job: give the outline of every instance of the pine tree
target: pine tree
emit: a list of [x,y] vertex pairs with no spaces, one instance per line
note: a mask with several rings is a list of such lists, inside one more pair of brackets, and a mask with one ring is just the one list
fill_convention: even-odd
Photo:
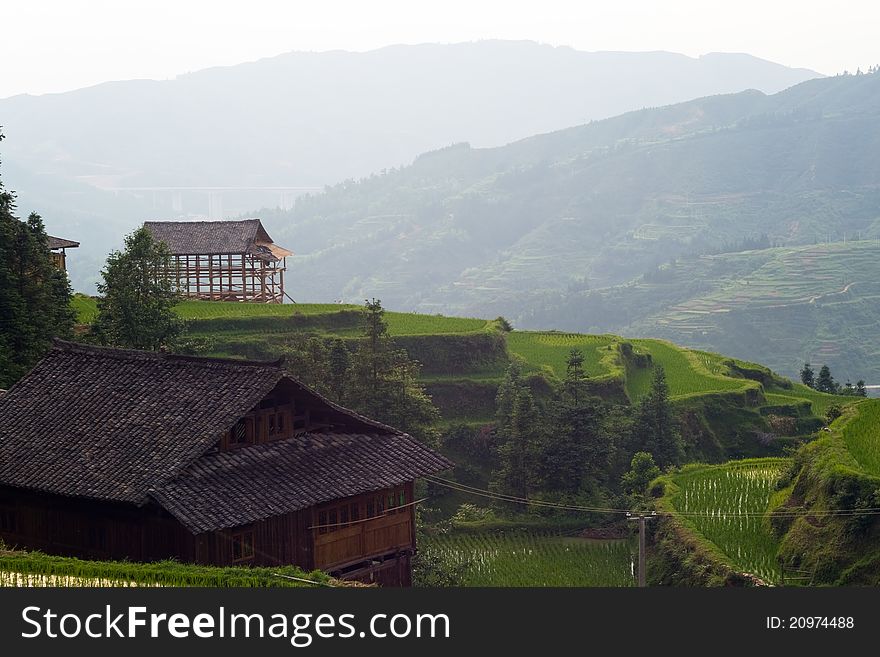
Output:
[[53,337],[69,338],[76,317],[70,306],[71,290],[66,274],[53,265],[48,246],[48,240],[40,216],[32,213],[25,223],[15,217],[15,194],[5,190],[0,180],[0,388],[8,388],[31,368],[49,349]]
[[830,369],[827,365],[823,365],[816,380],[816,389],[823,393],[833,394],[837,393],[839,387],[831,374]]
[[659,466],[664,467],[679,463],[683,456],[683,449],[680,435],[674,419],[669,401],[669,393],[664,370],[661,366],[656,366],[654,372],[651,388],[639,403],[633,428],[633,444],[640,446],[640,450],[650,452]]
[[142,227],[126,237],[124,252],[114,251],[108,257],[105,268],[102,272],[103,282],[99,284],[98,316],[93,327],[93,333],[101,343],[119,347],[148,350],[158,350],[168,344],[182,332],[184,326],[172,308],[181,300],[170,279],[162,274],[170,265],[170,251],[164,243],[156,241],[148,230]]
[[357,411],[415,436],[427,444],[435,445],[439,438],[434,426],[440,415],[418,379],[419,363],[410,359],[406,351],[396,348],[389,335],[380,300],[366,301],[363,311],[363,335],[348,372],[347,403]]
[[813,370],[809,362],[806,362],[800,373],[801,380],[803,384],[811,388],[815,388],[815,375]]
[[542,484],[547,490],[572,495],[587,491],[594,491],[606,482],[613,455],[613,441],[602,425],[604,408],[601,400],[590,396],[586,384],[586,376],[583,366],[584,357],[580,350],[572,349],[567,362],[566,377],[558,394],[550,405],[547,424],[552,428],[543,438],[540,448],[540,457],[542,465]]
[[339,338],[333,340],[329,349],[328,364],[330,380],[329,385],[331,393],[334,398],[338,403],[346,404],[346,382],[351,365],[351,355],[345,341]]
[[864,380],[858,380],[856,386],[855,395],[863,397],[867,397],[867,390],[866,385]]
[[532,394],[528,387],[524,385],[517,389],[513,402],[510,420],[503,444],[499,448],[500,465],[495,474],[494,487],[504,493],[522,498],[528,498],[529,494],[537,487],[539,477],[538,472],[538,457],[540,440],[541,424]]

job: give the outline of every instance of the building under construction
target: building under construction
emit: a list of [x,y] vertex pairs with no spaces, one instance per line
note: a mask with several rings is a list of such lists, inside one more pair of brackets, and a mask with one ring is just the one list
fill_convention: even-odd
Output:
[[171,265],[167,274],[176,282],[179,291],[183,296],[196,299],[266,303],[282,303],[286,295],[284,285],[285,260],[292,252],[275,244],[257,218],[233,221],[163,222],[146,222],[145,226],[156,240],[166,243],[171,252]]

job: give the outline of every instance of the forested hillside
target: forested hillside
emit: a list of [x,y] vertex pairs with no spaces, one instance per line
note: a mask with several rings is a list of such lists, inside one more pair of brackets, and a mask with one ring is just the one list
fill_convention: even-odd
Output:
[[[329,189],[326,193],[302,199],[291,212],[266,214],[279,239],[298,251],[293,263],[294,278],[302,281],[299,299],[360,298],[368,292],[379,294],[390,308],[461,314],[504,314],[520,327],[607,331],[644,330],[651,314],[672,311],[672,306],[713,289],[700,275],[688,278],[685,286],[670,286],[670,294],[640,300],[636,313],[611,320],[613,313],[595,312],[589,291],[632,284],[674,260],[776,245],[791,247],[845,239],[871,239],[880,236],[880,163],[874,155],[880,145],[880,74],[815,79],[770,97],[754,91],[641,111],[492,149],[474,149],[465,144],[426,154],[409,167]],[[773,255],[744,254],[732,259],[726,277],[737,278]],[[788,351],[772,362],[790,376],[797,361],[812,354],[807,350]],[[764,354],[749,351],[747,337],[736,333],[726,345],[735,355],[756,359]],[[651,333],[722,350],[710,334],[703,340],[652,329]],[[835,278],[816,290],[816,297],[834,289]],[[837,361],[853,377],[866,376]],[[608,294],[626,297],[626,288]],[[823,340],[821,330],[807,340]],[[845,310],[837,318],[847,324]]]

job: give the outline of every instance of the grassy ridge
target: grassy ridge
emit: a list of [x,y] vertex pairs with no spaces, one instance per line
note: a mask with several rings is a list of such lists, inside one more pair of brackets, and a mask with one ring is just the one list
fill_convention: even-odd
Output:
[[[650,355],[650,366],[635,365],[621,355],[622,339],[617,336],[528,331],[503,332],[494,320],[385,312],[390,334],[423,365],[422,378],[426,384],[445,384],[444,421],[491,418],[494,413],[494,394],[487,387],[500,383],[510,356],[523,361],[526,371],[551,381],[564,378],[567,358],[573,347],[583,351],[587,375],[596,382],[595,394],[638,401],[649,388],[654,364],[664,366],[672,399],[680,401],[707,395],[754,392],[747,401],[743,396],[733,403],[757,408],[761,400],[759,392],[763,380],[768,405],[790,408],[787,412],[799,416],[814,414],[821,417],[831,403],[850,403],[852,399],[825,395],[798,385],[785,387],[768,369],[712,353],[688,350],[657,339],[628,340],[636,354]],[[339,304],[252,304],[223,302],[183,301],[177,307],[178,314],[189,322],[189,334],[209,345],[206,355],[272,359],[284,352],[292,336],[305,334],[353,339],[360,335],[359,306]],[[93,320],[97,312],[95,299],[77,296],[72,303],[82,323]],[[456,399],[474,398],[486,403],[486,408],[475,408],[471,402],[466,413],[453,412],[461,405]]]
[[[662,365],[665,371],[671,398],[684,397],[695,394],[734,390],[744,390],[757,385],[753,382],[714,373],[708,368],[713,367],[718,371],[717,360],[708,358],[705,354],[699,355],[663,341],[643,339],[630,341],[640,352],[651,354],[652,363]],[[631,368],[627,375],[626,387],[630,398],[634,400],[640,399],[650,388],[653,373],[651,368]]]
[[566,373],[566,361],[572,349],[580,349],[584,355],[584,369],[589,377],[601,377],[618,373],[620,368],[614,365],[619,337],[607,335],[590,335],[550,332],[528,332],[514,331],[507,336],[507,344],[510,352],[519,356],[530,366],[535,369],[548,368],[557,378],[563,378]]
[[430,536],[423,540],[419,549],[428,556],[438,558],[463,573],[464,586],[555,586],[616,587],[633,586],[632,565],[633,546],[628,540],[596,541],[541,532],[512,531],[508,532],[463,532]]
[[843,438],[849,451],[863,469],[868,473],[874,475],[880,475],[880,400],[865,400],[856,406],[855,415],[842,429]]

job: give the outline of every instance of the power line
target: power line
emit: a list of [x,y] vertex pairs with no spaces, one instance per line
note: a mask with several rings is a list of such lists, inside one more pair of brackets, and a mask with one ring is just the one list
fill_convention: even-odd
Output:
[[[880,507],[871,507],[862,509],[783,511],[745,512],[731,511],[702,512],[674,511],[676,512],[660,511],[654,513],[659,516],[677,516],[681,517],[719,519],[724,517],[741,518],[757,518],[771,516],[781,518],[794,518],[806,515],[814,517],[880,515]],[[425,480],[457,491],[500,501],[511,502],[548,508],[595,513],[620,514],[624,515],[631,514],[633,510],[589,506],[571,505],[540,500],[533,500],[489,491],[439,477],[429,476]]]

